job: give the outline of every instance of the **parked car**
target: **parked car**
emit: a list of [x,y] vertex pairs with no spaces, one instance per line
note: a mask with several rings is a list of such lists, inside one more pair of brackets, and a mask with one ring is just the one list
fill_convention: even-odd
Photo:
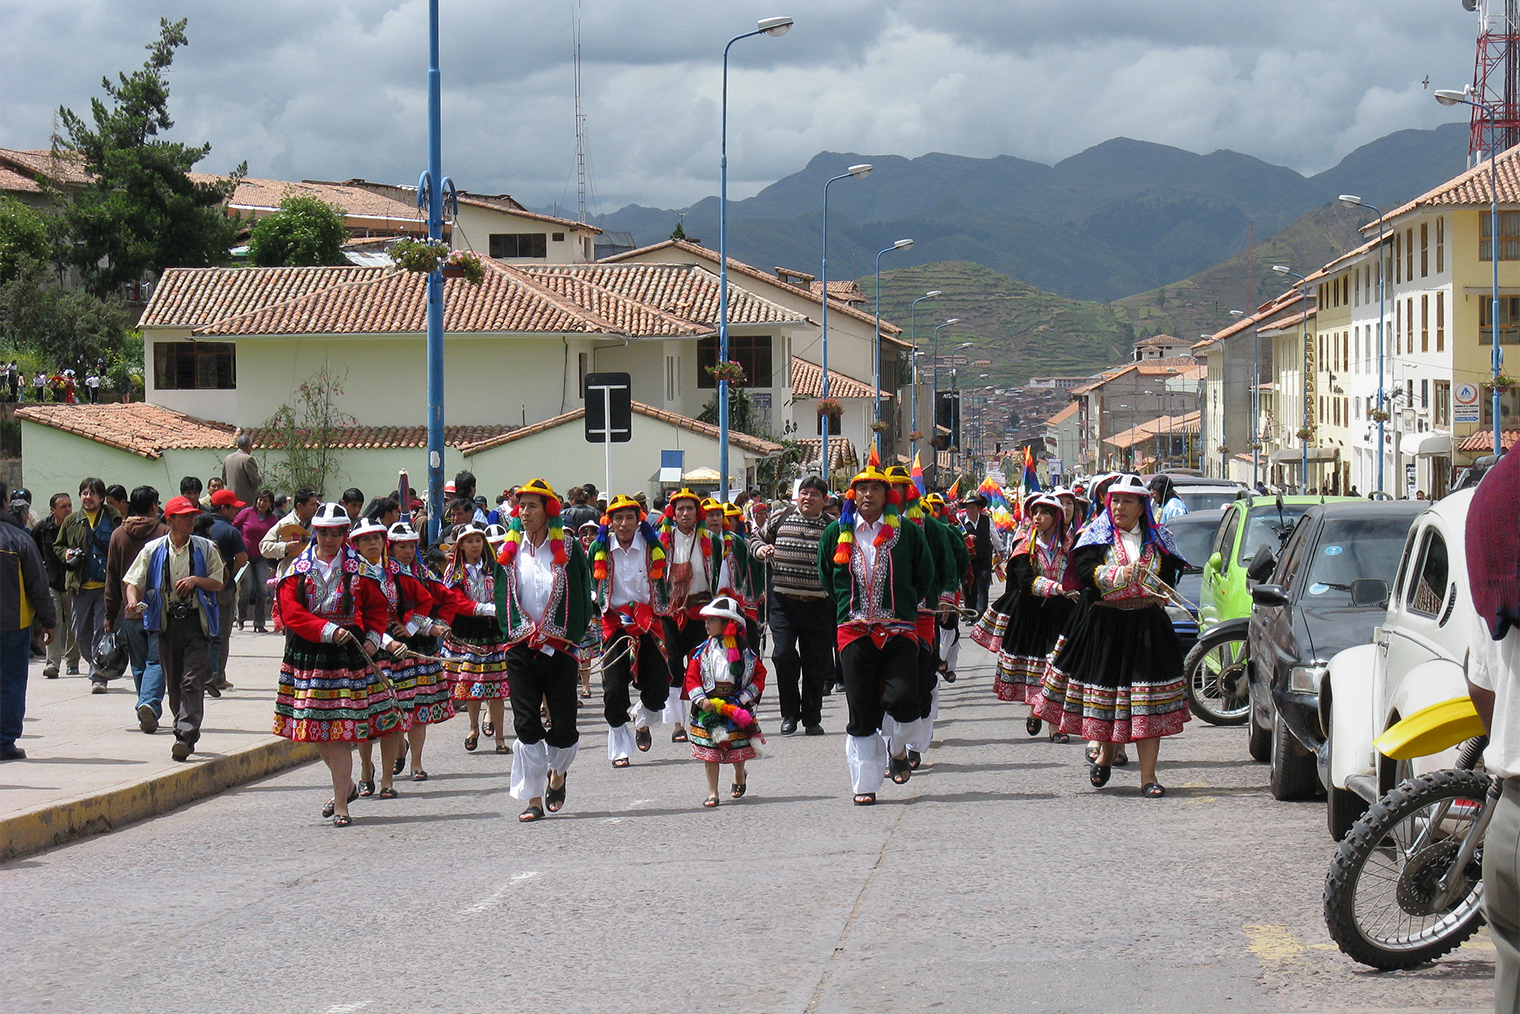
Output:
[[1252,588],[1254,607],[1250,618],[1248,679],[1250,751],[1258,760],[1265,751],[1271,762],[1269,785],[1275,799],[1308,799],[1320,791],[1316,756],[1325,738],[1319,722],[1319,692],[1330,658],[1344,649],[1369,642],[1386,613],[1388,595],[1411,524],[1427,505],[1422,501],[1357,501],[1310,506],[1301,518],[1280,557],[1270,582]]
[[1473,491],[1465,488],[1428,507],[1410,528],[1385,612],[1370,642],[1342,651],[1331,658],[1318,695],[1318,726],[1327,734],[1318,749],[1318,773],[1327,793],[1327,827],[1338,841],[1365,808],[1405,778],[1455,766],[1455,750],[1409,761],[1393,762],[1376,754],[1371,742],[1398,721],[1427,706],[1466,694],[1465,660],[1474,619],[1465,560],[1465,525]]
[[[1176,472],[1163,472],[1172,481],[1177,495],[1191,512],[1221,509],[1247,492],[1245,485],[1234,481],[1199,476]],[[1148,481],[1155,476],[1145,476]]]
[[1193,612],[1175,604],[1167,605],[1167,611],[1182,642],[1184,653],[1190,651],[1198,639],[1199,628],[1196,611],[1200,596],[1203,565],[1208,558],[1218,529],[1226,514],[1224,510],[1195,511],[1174,518],[1165,525],[1175,538],[1179,550],[1188,563],[1177,582],[1176,589],[1194,608]]

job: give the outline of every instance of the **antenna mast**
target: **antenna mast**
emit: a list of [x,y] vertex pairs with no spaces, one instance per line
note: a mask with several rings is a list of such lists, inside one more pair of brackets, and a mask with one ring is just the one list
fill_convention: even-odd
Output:
[[[1503,151],[1520,142],[1520,0],[1462,0],[1462,6],[1477,13],[1480,18],[1473,86],[1473,98],[1493,108],[1498,114],[1494,125],[1498,150]],[[1470,162],[1474,164],[1488,157],[1488,125],[1486,115],[1480,108],[1472,108],[1470,137]]]
[[581,49],[581,0],[574,0],[572,9],[573,15],[574,97],[575,109],[576,147],[578,194],[578,218],[583,225],[586,221],[586,169],[585,160],[586,120],[582,104]]

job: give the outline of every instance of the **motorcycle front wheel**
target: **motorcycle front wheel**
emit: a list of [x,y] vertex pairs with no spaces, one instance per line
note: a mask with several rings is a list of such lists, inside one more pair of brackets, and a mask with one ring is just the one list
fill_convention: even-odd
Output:
[[1194,712],[1210,724],[1221,725],[1240,725],[1248,719],[1250,702],[1247,680],[1248,647],[1245,626],[1234,624],[1218,628],[1202,636],[1186,656],[1184,668],[1188,700]]
[[1435,903],[1442,880],[1450,871],[1467,836],[1476,832],[1491,781],[1486,775],[1466,770],[1442,770],[1404,781],[1386,794],[1353,824],[1331,865],[1324,887],[1324,913],[1329,933],[1345,954],[1362,963],[1383,970],[1405,969],[1434,959],[1460,945],[1480,928],[1483,889],[1481,840],[1464,870],[1455,901],[1442,907]]

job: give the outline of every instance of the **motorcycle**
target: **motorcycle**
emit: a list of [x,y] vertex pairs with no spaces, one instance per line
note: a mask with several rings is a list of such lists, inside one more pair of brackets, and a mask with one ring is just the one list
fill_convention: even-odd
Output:
[[1347,832],[1328,871],[1323,893],[1324,915],[1329,933],[1343,952],[1358,962],[1383,970],[1403,969],[1428,962],[1458,947],[1482,926],[1482,851],[1484,835],[1500,793],[1499,780],[1481,771],[1482,753],[1488,742],[1475,708],[1467,697],[1459,697],[1420,710],[1396,723],[1373,742],[1379,752],[1396,761],[1430,756],[1461,744],[1456,766],[1406,779],[1381,797]]

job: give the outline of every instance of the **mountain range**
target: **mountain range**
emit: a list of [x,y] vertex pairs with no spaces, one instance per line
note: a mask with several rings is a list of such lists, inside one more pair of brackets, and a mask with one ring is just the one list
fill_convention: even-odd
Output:
[[[1468,125],[1455,122],[1434,129],[1398,131],[1357,148],[1329,170],[1310,176],[1226,149],[1205,155],[1120,136],[1050,165],[1005,155],[984,159],[932,152],[918,157],[823,152],[804,168],[729,206],[729,254],[763,269],[778,265],[818,273],[820,266],[823,183],[852,164],[868,162],[876,168],[867,178],[840,180],[829,189],[829,276],[856,279],[873,273],[877,252],[901,238],[914,238],[914,247],[884,256],[884,272],[939,262],[971,262],[1041,290],[1078,300],[1108,303],[1176,284],[1237,255],[1246,248],[1249,228],[1262,240],[1350,191],[1387,210],[1464,170]],[[686,234],[718,247],[718,200],[710,196],[682,211],[630,205],[593,221],[607,231],[630,231],[637,245],[659,242],[680,222]]]

